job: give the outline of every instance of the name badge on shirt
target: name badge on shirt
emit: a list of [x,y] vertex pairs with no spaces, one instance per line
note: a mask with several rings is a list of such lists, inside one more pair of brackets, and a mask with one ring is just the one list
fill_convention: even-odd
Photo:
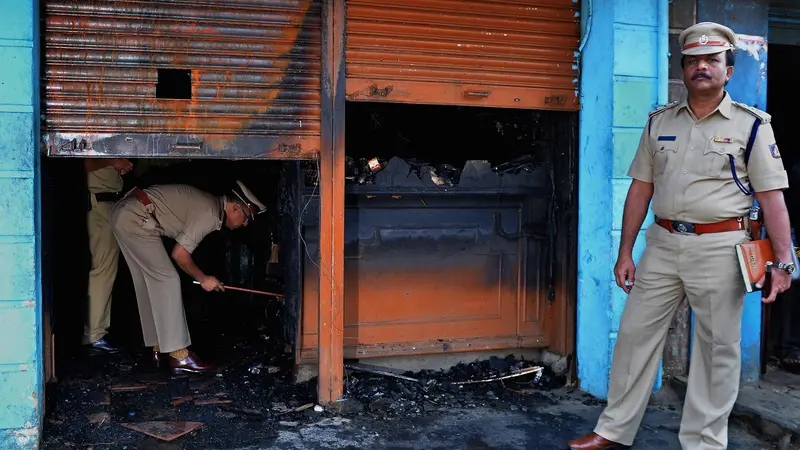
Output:
[[657,140],[660,141],[674,141],[676,140],[676,136],[658,136]]
[[773,157],[773,158],[780,159],[781,155],[777,146],[777,144],[773,144],[769,146],[769,148],[770,152]]

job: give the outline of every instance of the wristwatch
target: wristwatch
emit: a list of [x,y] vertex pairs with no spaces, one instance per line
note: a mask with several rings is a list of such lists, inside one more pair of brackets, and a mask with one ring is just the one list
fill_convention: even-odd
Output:
[[794,263],[784,263],[778,262],[774,265],[776,269],[784,270],[787,274],[791,275],[794,271],[796,267]]

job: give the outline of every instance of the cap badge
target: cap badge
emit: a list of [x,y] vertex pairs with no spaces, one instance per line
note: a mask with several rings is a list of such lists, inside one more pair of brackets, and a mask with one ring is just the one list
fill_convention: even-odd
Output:
[[702,35],[699,39],[698,43],[701,45],[706,45],[709,41],[709,39],[707,35]]

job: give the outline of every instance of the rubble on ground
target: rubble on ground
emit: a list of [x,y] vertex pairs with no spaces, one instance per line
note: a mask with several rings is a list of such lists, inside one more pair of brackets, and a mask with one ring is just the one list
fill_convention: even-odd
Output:
[[[172,376],[154,371],[146,363],[145,355],[120,357],[95,366],[96,373],[85,378],[64,379],[50,394],[43,448],[67,448],[71,445],[114,442],[128,444],[157,439],[136,431],[136,423],[169,423],[184,422],[205,424],[178,439],[190,446],[229,445],[232,436],[240,446],[262,443],[277,436],[280,429],[306,425],[324,420],[358,419],[379,422],[386,418],[402,419],[440,414],[459,408],[491,408],[514,411],[535,411],[536,406],[559,401],[545,391],[562,387],[566,380],[546,367],[539,371],[504,380],[470,384],[459,383],[484,380],[536,367],[537,363],[516,359],[512,356],[458,365],[446,371],[426,371],[399,374],[403,378],[359,371],[347,370],[344,397],[341,401],[322,407],[316,403],[316,379],[297,385],[291,383],[291,361],[272,349],[253,360],[253,341],[262,348],[269,340],[228,342],[237,360],[218,375]],[[134,391],[113,388],[135,384],[142,387]]]

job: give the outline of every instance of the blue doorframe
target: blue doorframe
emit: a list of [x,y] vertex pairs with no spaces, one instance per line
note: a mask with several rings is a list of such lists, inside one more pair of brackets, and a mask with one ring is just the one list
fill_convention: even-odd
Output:
[[[582,107],[580,119],[578,259],[577,357],[580,386],[583,390],[601,398],[607,397],[611,358],[621,315],[627,296],[615,285],[613,274],[619,243],[623,208],[630,180],[626,174],[650,110],[667,101],[668,76],[667,71],[668,0],[582,0],[582,18],[584,42],[582,47],[580,89]],[[637,261],[644,247],[643,233],[637,241],[634,256]],[[652,217],[648,217],[643,227],[652,223]],[[655,388],[660,386],[660,375]]]
[[38,443],[43,412],[43,385],[41,325],[41,282],[39,200],[40,177],[38,152],[39,120],[39,47],[38,0],[0,0],[0,61],[4,62],[0,75],[0,218],[0,333],[0,449],[32,448]]

